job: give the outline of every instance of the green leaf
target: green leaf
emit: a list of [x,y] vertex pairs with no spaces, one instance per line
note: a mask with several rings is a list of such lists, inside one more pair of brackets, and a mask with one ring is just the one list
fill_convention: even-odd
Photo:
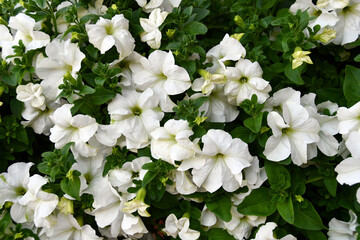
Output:
[[99,105],[103,104],[107,102],[116,96],[116,93],[103,87],[99,86],[98,85],[95,89],[95,93],[92,96],[92,101],[95,105]]
[[157,202],[153,201],[151,204],[151,206],[153,206],[159,209],[170,209],[178,207],[180,204],[177,197],[174,195],[170,194],[167,192],[165,192],[165,193],[161,199],[161,200]]
[[199,21],[205,18],[210,12],[209,10],[201,8],[193,8],[193,15],[195,15],[194,21]]
[[238,205],[238,212],[239,212],[245,215],[267,216],[268,216],[275,212],[276,210],[276,206],[275,195],[274,191],[264,187],[260,187],[260,188],[253,190],[243,201],[243,202]]
[[12,98],[10,101],[10,107],[11,111],[16,118],[21,119],[21,115],[22,111],[24,108],[24,103],[20,101],[19,102],[16,98]]
[[207,239],[210,240],[234,240],[236,239],[225,230],[220,228],[211,228],[207,233]]
[[262,10],[266,10],[274,6],[277,1],[278,0],[257,0],[257,3],[256,4],[258,8]]
[[10,86],[16,86],[20,79],[20,77],[18,73],[16,71],[15,73],[9,74],[7,74],[9,73],[2,75],[2,81],[6,84]]
[[204,24],[195,21],[185,25],[183,28],[184,31],[188,34],[195,35],[204,34],[207,32],[207,28]]
[[345,79],[343,84],[343,88],[344,94],[347,100],[352,102],[356,102],[360,101],[360,69],[349,65],[347,65],[345,69]]
[[5,233],[5,231],[10,223],[11,221],[10,213],[9,211],[5,213],[0,220],[0,233]]
[[286,198],[280,198],[276,206],[279,213],[284,220],[291,224],[295,223],[294,222],[294,209],[292,201],[292,199],[290,196]]
[[301,77],[300,71],[301,67],[295,68],[297,69],[292,69],[292,64],[290,63],[286,66],[285,70],[285,74],[291,82],[292,82],[298,85],[303,85],[304,83],[304,82]]
[[305,231],[306,235],[308,236],[309,240],[326,240],[328,239],[325,234],[320,231]]
[[284,190],[290,187],[291,185],[291,179],[290,174],[286,168],[282,165],[269,161],[265,161],[265,170],[269,180],[270,186],[271,184],[271,189],[280,190]]
[[27,135],[26,130],[22,127],[21,126],[20,130],[17,131],[16,137],[18,141],[25,144],[29,144],[28,136]]
[[231,197],[230,195],[225,195],[220,198],[215,200],[216,201],[207,201],[205,202],[208,209],[212,212],[218,217],[223,220],[223,221],[228,222],[231,220],[232,216],[230,211],[232,206]]
[[71,172],[66,175],[70,175],[68,176],[67,176],[61,180],[60,186],[63,192],[69,195],[77,200],[80,200],[79,192],[80,190],[80,177],[79,179],[80,174],[81,173],[76,170],[70,170]]
[[335,177],[336,176],[330,176],[332,177],[328,177],[324,178],[324,184],[326,188],[330,194],[330,195],[334,197],[336,196],[337,186],[337,181]]
[[89,14],[87,15],[86,15],[80,18],[80,24],[84,24],[88,22],[93,20],[96,21],[99,19],[99,16],[95,14]]
[[321,230],[325,228],[325,227],[322,222],[321,218],[313,206],[308,200],[304,199],[305,200],[300,203],[296,201],[294,203],[294,212],[295,216],[293,225],[299,228],[307,230]]
[[354,59],[354,61],[359,62],[360,62],[360,54],[358,54]]
[[36,3],[40,8],[44,9],[45,7],[46,0],[35,0]]
[[231,136],[234,138],[239,138],[246,143],[250,143],[254,141],[256,137],[256,136],[252,131],[247,128],[240,126],[230,132]]
[[152,171],[148,171],[145,175],[142,182],[142,187],[146,187],[146,185],[150,183],[152,179],[153,180],[157,175],[157,173]]
[[96,90],[86,85],[83,85],[80,89],[79,94],[87,95],[88,94],[93,94],[95,91]]
[[244,120],[244,125],[252,131],[252,132],[257,133],[260,131],[262,124],[262,122],[263,112],[260,113],[254,117],[251,117]]

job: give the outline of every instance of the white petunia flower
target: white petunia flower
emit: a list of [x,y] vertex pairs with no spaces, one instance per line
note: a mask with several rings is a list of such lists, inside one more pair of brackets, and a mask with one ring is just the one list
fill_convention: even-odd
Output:
[[185,159],[193,157],[195,153],[195,144],[188,138],[194,133],[186,120],[179,120],[169,119],[164,125],[164,127],[160,127],[154,130],[151,134],[152,139],[151,142],[151,154],[154,158],[163,160],[175,166],[175,161],[181,161]]
[[130,55],[133,50],[135,46],[135,41],[130,32],[128,31],[129,27],[129,21],[125,18],[123,14],[119,14],[114,16],[111,20],[105,19],[101,17],[95,24],[87,24],[85,25],[89,38],[89,42],[95,46],[103,54],[107,51],[113,46],[115,46],[119,54],[121,59],[122,59]]
[[54,100],[61,91],[58,87],[63,83],[63,79],[64,75],[68,72],[73,76],[71,77],[77,78],[77,73],[81,67],[81,61],[86,57],[80,50],[77,44],[69,42],[70,40],[65,41],[61,41],[58,39],[54,39],[51,43],[46,46],[45,50],[47,57],[45,58],[41,53],[37,58],[35,72],[42,80],[41,85],[43,89],[43,95],[50,100]]
[[349,5],[350,1],[351,0],[329,0],[329,2],[332,8],[333,7],[335,9],[342,9]]
[[159,97],[161,110],[165,112],[172,112],[172,108],[176,106],[172,101],[169,96],[172,95],[176,95],[185,92],[191,85],[190,76],[184,68],[175,65],[175,60],[173,55],[171,51],[167,52],[159,50],[156,50],[149,55],[148,59],[144,58],[141,58],[140,61],[143,68],[141,71],[137,71],[134,75],[134,81],[137,86],[140,90],[145,90],[148,88],[152,88],[155,94]]
[[136,0],[136,1],[141,8],[146,12],[150,12],[155,9],[158,8],[159,8],[163,11],[165,11],[169,13],[171,13],[173,9],[174,8],[179,6],[181,2],[181,0],[149,0],[151,1],[145,0]]
[[[261,226],[256,234],[255,238],[251,240],[276,240],[273,235],[273,231],[277,226],[277,224],[273,222],[267,222],[266,224]],[[290,234],[289,234],[285,236],[281,238],[279,239],[281,240],[296,240],[297,238]]]
[[152,49],[156,49],[160,48],[162,35],[159,29],[159,28],[164,21],[168,13],[164,11],[163,12],[158,8],[157,8],[153,10],[149,16],[149,19],[144,18],[140,18],[140,23],[144,31],[140,36],[141,36],[141,40],[142,42],[146,42]]
[[178,219],[177,218],[174,214],[171,214],[166,218],[165,223],[165,228],[161,230],[164,231],[167,235],[176,238],[178,235],[180,239],[185,240],[194,240],[199,238],[200,236],[200,232],[194,230],[189,228],[190,224],[189,218],[185,217]]
[[0,36],[0,47],[3,47],[3,45],[12,41],[13,39],[13,38],[10,32],[9,33],[9,29],[4,25],[0,24],[0,31],[2,34]]
[[32,107],[37,108],[43,111],[44,111],[46,107],[45,102],[45,98],[42,94],[42,88],[40,84],[37,84],[29,83],[26,85],[18,85],[16,89],[16,93],[17,93],[16,99],[23,102],[30,102]]
[[341,107],[340,107],[337,112],[337,117],[339,121],[339,126],[338,124],[339,132],[339,133],[344,135],[348,134],[352,131],[358,131],[360,128],[360,102],[359,102],[349,108]]
[[60,107],[64,103],[60,100],[59,103],[51,102],[46,102],[46,108],[43,112],[41,109],[33,107],[30,102],[25,102],[24,110],[22,112],[22,117],[27,121],[22,121],[21,124],[25,126],[29,126],[33,128],[34,132],[38,134],[50,135],[50,130],[54,125],[50,117],[56,109]]
[[191,96],[190,99],[195,99],[203,97],[207,97],[205,101],[199,108],[199,113],[204,112],[204,117],[207,117],[206,121],[213,122],[231,122],[235,120],[239,114],[239,110],[237,108],[235,104],[229,103],[228,98],[224,94],[224,85],[216,84],[212,90],[211,93],[205,96],[204,94],[200,93],[196,93]]
[[184,160],[178,170],[183,171],[192,168],[193,182],[199,187],[203,187],[210,192],[214,192],[222,187],[228,192],[233,192],[241,186],[243,179],[242,169],[250,166],[253,158],[250,154],[246,143],[237,138],[233,139],[230,134],[222,130],[217,130],[211,129],[201,138],[204,145],[201,155],[198,159],[190,159]]
[[150,88],[141,93],[137,92],[134,90],[128,91],[124,90],[121,95],[117,95],[110,103],[108,106],[108,111],[111,117],[111,123],[117,126],[118,135],[123,134],[126,138],[126,144],[128,149],[138,149],[147,146],[150,142],[150,133],[155,129],[160,126],[160,122],[164,115],[164,113],[158,110],[158,104],[159,102],[158,97],[154,91]]
[[17,30],[15,35],[14,38],[14,44],[15,42],[16,46],[20,39],[21,40],[25,46],[27,51],[43,47],[47,45],[50,41],[50,36],[40,31],[34,31],[35,24],[36,24],[34,19],[28,16],[23,13],[20,13],[15,16],[10,17],[9,22],[9,27],[13,29]]
[[346,142],[345,141],[346,146],[349,150],[352,156],[352,157],[347,158],[342,161],[336,166],[335,170],[338,174],[336,180],[341,184],[345,184],[352,185],[356,184],[360,182],[360,150],[358,146],[360,139],[360,133],[357,131],[353,131],[349,136]]
[[94,156],[97,150],[90,146],[86,143],[95,133],[98,128],[98,124],[97,124],[95,119],[89,116],[85,115],[79,114],[73,117],[70,110],[73,105],[66,104],[56,110],[50,118],[53,122],[55,126],[50,129],[51,134],[49,139],[55,144],[55,148],[61,149],[65,145],[70,142],[74,142],[74,145],[71,146],[71,149],[75,157],[79,154],[85,157]]
[[250,60],[245,59],[241,59],[236,63],[235,67],[228,67],[225,72],[225,74],[228,80],[225,84],[224,88],[224,92],[230,102],[236,102],[237,105],[239,105],[246,99],[250,99],[253,94],[257,95],[258,99],[258,103],[263,104],[268,97],[271,90],[271,85],[261,77],[263,72],[260,66],[257,62],[252,63]]
[[274,93],[273,96],[266,100],[265,105],[263,111],[269,111],[267,112],[275,111],[281,114],[282,114],[282,107],[285,102],[293,102],[299,104],[300,104],[300,98],[301,94],[300,91],[297,91],[289,87],[282,89]]
[[318,134],[320,129],[319,123],[313,118],[309,117],[309,114],[304,107],[293,102],[287,102],[283,104],[283,118],[278,112],[271,112],[268,114],[267,121],[272,130],[273,134],[266,142],[264,153],[268,160],[275,161],[280,161],[286,159],[291,154],[292,161],[299,166],[307,162],[307,145],[311,143],[318,142],[319,138]]
[[336,32],[336,37],[333,41],[334,44],[340,44],[342,45],[353,42],[357,40],[360,33],[360,1],[356,0],[349,0],[345,2],[341,1],[337,1],[343,3],[339,4],[346,7],[336,10],[337,16],[339,20],[335,26],[333,27]]
[[171,185],[166,185],[166,191],[174,195],[175,195],[179,193],[183,195],[188,195],[193,193],[197,191],[197,186],[193,183],[191,175],[189,171],[184,171],[172,170],[169,174],[169,179],[171,179],[174,183]]
[[230,37],[227,33],[220,43],[209,50],[206,55],[207,61],[213,63],[213,66],[208,70],[213,73],[218,72],[218,69],[222,69],[225,70],[225,62],[229,60],[233,61],[237,61],[241,58],[244,58],[246,54],[246,50],[245,49],[239,41],[234,38]]
[[341,221],[333,217],[329,223],[329,230],[327,234],[329,236],[329,240],[338,240],[342,239],[347,240],[354,240],[357,238],[358,234],[356,230],[356,229],[359,225],[357,222],[357,218],[356,214],[352,211],[350,210],[349,212],[350,218],[349,222],[347,222]]
[[87,224],[83,226],[81,226],[71,213],[66,215],[59,213],[57,216],[56,220],[57,222],[51,229],[46,231],[47,236],[52,240],[85,240],[83,239],[90,240],[99,240],[104,238],[97,236],[95,231],[91,226]]

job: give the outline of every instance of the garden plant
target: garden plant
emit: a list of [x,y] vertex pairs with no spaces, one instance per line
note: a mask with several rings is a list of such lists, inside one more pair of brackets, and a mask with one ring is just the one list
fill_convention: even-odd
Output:
[[360,0],[99,0],[0,0],[0,239],[54,240],[138,239],[225,240],[239,239],[264,240],[325,240],[360,240],[360,84]]

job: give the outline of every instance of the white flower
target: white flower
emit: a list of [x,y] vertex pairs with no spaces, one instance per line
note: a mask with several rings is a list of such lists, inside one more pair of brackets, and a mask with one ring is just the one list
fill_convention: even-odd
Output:
[[268,114],[267,121],[272,130],[273,135],[267,140],[264,153],[268,160],[275,161],[280,161],[286,159],[291,154],[292,161],[299,166],[307,162],[307,144],[313,143],[319,141],[318,133],[320,129],[319,123],[314,118],[310,118],[308,113],[305,108],[300,105],[293,102],[285,102],[283,105],[283,117],[276,112],[271,112]]
[[169,119],[164,125],[164,127],[160,127],[154,130],[151,134],[152,139],[151,142],[151,154],[154,158],[163,160],[171,164],[175,165],[175,161],[181,161],[185,159],[193,157],[195,153],[195,147],[193,142],[191,142],[189,138],[193,133],[186,120],[179,120]]
[[289,87],[287,88],[281,89],[273,94],[273,96],[266,100],[265,105],[263,111],[268,111],[268,112],[272,111],[276,111],[282,114],[282,107],[284,103],[289,101],[295,103],[300,104],[300,97],[301,93]]
[[172,170],[169,175],[169,178],[174,182],[173,185],[166,185],[166,191],[170,192],[171,194],[175,195],[179,193],[183,195],[188,195],[193,193],[196,192],[197,188],[191,179],[191,175],[189,171],[184,171]]
[[189,228],[190,224],[189,218],[183,217],[179,219],[173,214],[170,214],[165,221],[165,227],[166,228],[162,229],[167,235],[176,238],[178,235],[180,239],[185,240],[194,240],[199,238],[200,236],[200,232],[193,230]]
[[56,96],[61,92],[59,88],[58,90],[59,85],[63,83],[63,77],[68,71],[74,78],[78,77],[76,73],[80,70],[81,66],[81,61],[86,57],[80,50],[77,44],[69,42],[70,40],[65,41],[61,41],[58,39],[54,39],[51,43],[46,46],[45,50],[47,57],[46,59],[41,53],[37,58],[35,71],[39,78],[44,79],[41,83],[43,90],[43,94],[50,100],[55,100]]
[[40,134],[49,135],[50,133],[50,128],[54,126],[54,125],[50,117],[56,109],[62,105],[64,103],[60,100],[59,103],[51,102],[47,102],[46,104],[46,108],[43,112],[41,109],[33,107],[30,102],[25,102],[25,106],[23,111],[22,112],[22,117],[27,121],[22,121],[21,124],[25,126],[29,126],[32,127],[35,133]]
[[86,143],[95,133],[98,127],[95,119],[89,116],[80,114],[72,117],[70,109],[74,105],[66,104],[56,110],[52,116],[49,116],[53,122],[55,126],[49,130],[51,133],[50,137],[50,141],[54,142],[56,148],[60,149],[65,145],[70,142],[74,142],[74,145],[70,146],[75,157],[79,154],[86,157],[93,156],[96,154],[96,149],[94,149],[87,144]]
[[[142,169],[142,166],[147,163],[151,162],[150,158],[148,157],[140,157],[135,159],[130,162],[125,162],[122,166],[121,168],[117,168],[110,170],[108,174],[108,178],[112,186],[117,188],[116,189],[120,192],[124,193],[128,193],[127,189],[131,187],[136,187],[132,180],[142,180],[145,175],[147,171]],[[130,194],[129,198],[133,198],[133,195]]]
[[40,48],[47,45],[50,41],[50,36],[40,31],[34,31],[35,24],[36,24],[34,19],[22,13],[20,13],[15,16],[10,17],[9,22],[9,27],[18,31],[15,33],[14,40],[15,44],[17,44],[21,39],[25,46],[27,51],[35,49]]
[[322,8],[317,5],[314,5],[311,0],[297,0],[290,8],[290,13],[291,11],[294,15],[299,10],[303,11],[307,11],[310,17],[316,17],[308,23],[309,27],[313,28],[317,25],[320,25],[321,29],[327,26],[334,26],[339,19],[334,11],[329,11],[326,9]]
[[357,0],[350,0],[345,3],[346,7],[336,10],[339,20],[333,29],[336,31],[336,37],[333,41],[334,44],[340,44],[342,45],[353,42],[358,39],[360,32],[360,2]]
[[214,87],[211,92],[208,96],[206,96],[201,93],[197,93],[193,94],[190,98],[195,99],[203,97],[207,97],[206,98],[205,102],[199,107],[199,113],[204,112],[204,117],[207,117],[206,121],[213,122],[231,122],[235,120],[239,114],[239,110],[237,109],[236,105],[229,103],[228,98],[224,94],[224,87],[219,84],[214,84]]
[[151,12],[153,9],[158,8],[169,13],[171,13],[173,9],[174,8],[179,6],[181,2],[181,0],[149,0],[151,1],[143,0],[136,0],[136,1],[140,7],[142,7],[145,12]]
[[87,224],[83,226],[81,226],[71,213],[66,215],[59,213],[56,220],[57,222],[51,229],[46,232],[47,235],[50,239],[55,240],[85,240],[83,239],[90,240],[99,240],[103,238],[97,236],[95,231],[91,226]]
[[350,2],[350,0],[330,0],[330,5],[335,9],[342,9],[348,6]]
[[140,188],[140,190],[138,190],[136,197],[132,200],[125,203],[124,202],[125,207],[121,210],[124,212],[132,213],[137,211],[140,216],[145,217],[150,217],[150,214],[149,214],[146,209],[151,206],[147,204],[144,201],[144,200],[146,196],[146,192],[145,188]]
[[340,135],[341,134],[347,134],[351,132],[352,131],[358,131],[360,128],[360,102],[359,102],[349,108],[341,107],[340,107],[337,112],[337,117],[339,121],[339,125],[338,126]]
[[250,60],[245,59],[241,59],[236,63],[235,67],[228,67],[225,72],[225,74],[228,80],[225,84],[224,88],[224,92],[230,102],[235,101],[238,106],[246,99],[251,99],[252,94],[256,94],[258,98],[258,103],[262,104],[269,96],[269,92],[271,91],[271,87],[268,82],[261,78],[263,72],[260,66],[257,62],[252,63]]
[[[255,238],[251,240],[276,240],[273,235],[273,231],[277,226],[277,224],[273,222],[267,222],[266,224],[261,226],[256,234]],[[282,240],[296,240],[297,238],[290,234],[289,234],[279,239]]]
[[212,62],[214,65],[210,68],[210,72],[217,72],[219,68],[224,69],[225,69],[225,62],[229,60],[233,61],[237,61],[241,58],[244,58],[246,54],[246,50],[245,49],[239,41],[234,38],[230,37],[227,33],[220,43],[209,50],[206,55],[207,61]]
[[162,37],[161,32],[159,29],[160,25],[164,22],[165,19],[168,14],[167,12],[163,12],[158,8],[157,8],[153,10],[149,16],[149,19],[144,18],[140,18],[140,23],[144,31],[141,35],[141,40],[142,42],[146,42],[152,49],[157,49],[160,47],[161,43],[161,39]]
[[356,230],[356,229],[359,225],[357,222],[357,218],[356,214],[352,211],[350,210],[349,212],[350,218],[349,222],[347,222],[341,221],[333,217],[329,223],[329,230],[328,232],[329,240],[343,240],[341,239],[348,240],[354,240],[357,238],[358,234]]
[[43,111],[46,107],[45,102],[45,98],[42,94],[42,88],[40,84],[37,84],[29,83],[26,85],[20,85],[16,88],[16,92],[17,94],[16,99],[23,102],[30,102],[32,107],[41,109]]
[[349,136],[346,142],[345,143],[347,148],[348,148],[352,155],[352,157],[347,158],[342,161],[336,166],[335,170],[338,174],[336,179],[340,184],[344,184],[353,185],[360,182],[360,150],[358,146],[359,145],[360,137],[360,133],[357,131],[353,131]]
[[194,159],[184,160],[179,169],[181,171],[193,168],[192,173],[194,183],[199,187],[203,187],[210,192],[214,192],[222,186],[227,192],[232,192],[239,188],[243,180],[242,170],[245,168],[250,166],[253,159],[248,150],[247,144],[237,138],[233,139],[230,134],[222,130],[217,130],[211,129],[201,138],[204,144],[202,152],[198,159]]
[[3,47],[3,45],[13,40],[13,38],[9,31],[9,29],[4,25],[0,24],[0,31],[2,34],[0,36],[0,47]]
[[103,54],[107,51],[114,45],[120,55],[120,58],[124,58],[130,55],[133,50],[135,46],[135,41],[131,34],[128,30],[129,26],[129,21],[125,18],[123,14],[119,14],[114,16],[111,20],[105,19],[101,17],[95,24],[87,24],[85,25],[89,38],[89,42],[95,46]]
[[123,134],[126,138],[126,144],[128,149],[138,149],[147,146],[150,142],[150,133],[155,129],[160,126],[160,122],[164,115],[164,113],[158,110],[158,104],[159,102],[158,97],[154,91],[150,88],[141,93],[139,93],[134,90],[122,91],[122,95],[118,95],[112,100],[108,106],[108,110],[111,117],[111,122],[117,126],[119,133]]
[[184,68],[175,65],[175,60],[173,55],[171,51],[167,52],[159,50],[156,50],[149,55],[148,59],[144,58],[141,58],[140,61],[143,68],[142,70],[135,73],[134,77],[134,81],[137,86],[140,90],[145,90],[150,87],[159,98],[162,111],[168,112],[172,112],[172,108],[176,106],[172,101],[168,95],[176,95],[185,92],[191,85],[190,76]]

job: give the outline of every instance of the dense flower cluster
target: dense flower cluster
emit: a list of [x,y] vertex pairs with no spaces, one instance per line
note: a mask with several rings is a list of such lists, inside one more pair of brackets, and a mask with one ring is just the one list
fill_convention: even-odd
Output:
[[[357,239],[359,231],[357,219],[360,212],[360,125],[360,97],[350,92],[360,84],[360,69],[347,65],[343,79],[345,102],[330,96],[336,89],[316,90],[315,78],[306,81],[301,78],[309,64],[321,64],[309,54],[317,48],[333,47],[334,51],[357,46],[360,32],[360,0],[319,0],[316,5],[310,0],[299,0],[278,12],[277,18],[269,15],[257,27],[274,26],[270,31],[259,31],[255,38],[260,47],[252,46],[249,39],[259,19],[243,19],[245,1],[232,1],[231,12],[234,16],[233,30],[221,31],[221,35],[203,43],[196,36],[206,34],[207,26],[199,22],[208,15],[211,1],[195,1],[193,6],[186,0],[116,1],[111,5],[105,4],[112,1],[15,1],[8,3],[18,11],[0,19],[1,77],[0,96],[4,92],[12,96],[9,107],[22,125],[11,124],[15,130],[8,130],[1,139],[17,139],[25,145],[34,144],[34,149],[12,147],[10,153],[27,152],[29,159],[15,159],[0,176],[0,216],[4,233],[35,239],[140,239],[178,238],[183,240],[202,239],[324,239]],[[282,1],[254,1],[257,9],[266,13]],[[321,189],[318,206],[326,208],[327,214],[323,218],[311,198]],[[337,202],[341,186],[350,191],[351,198]],[[51,142],[43,144],[52,147],[39,154],[35,147],[47,139]],[[297,31],[299,39],[291,40],[291,31]],[[342,52],[342,58],[349,58],[350,52]],[[348,209],[351,219],[346,223]]]

